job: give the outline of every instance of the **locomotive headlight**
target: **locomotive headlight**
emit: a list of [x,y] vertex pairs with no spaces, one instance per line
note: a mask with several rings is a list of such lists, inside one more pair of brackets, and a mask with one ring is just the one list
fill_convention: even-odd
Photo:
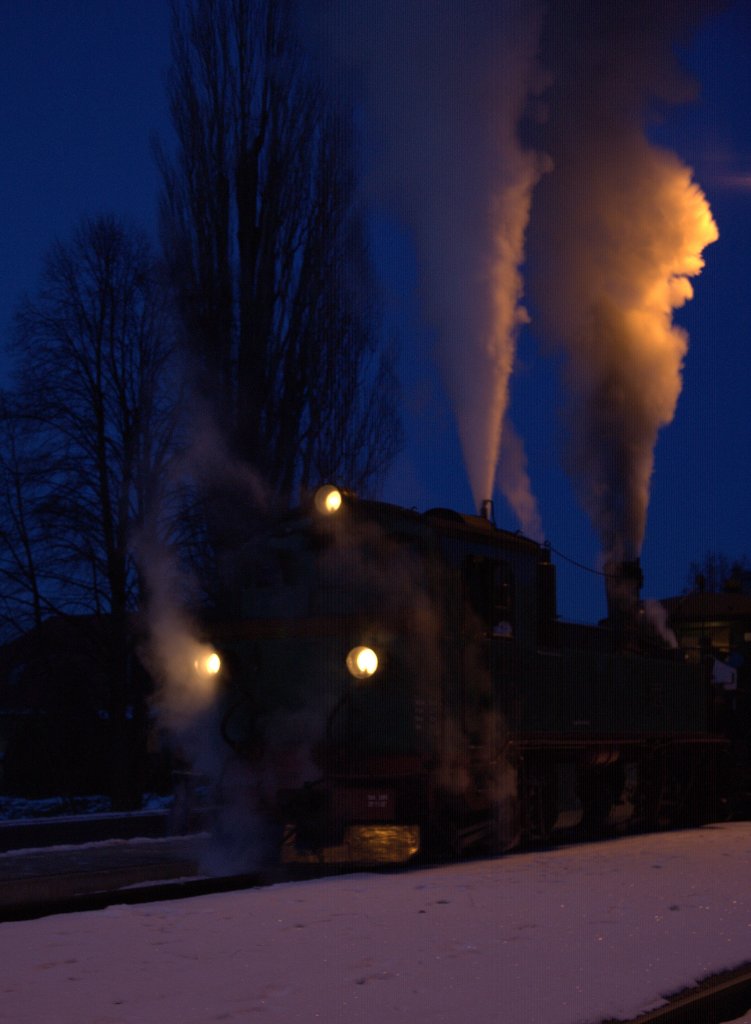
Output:
[[363,679],[371,677],[378,670],[378,657],[376,653],[372,648],[365,646],[359,646],[352,649],[348,654],[346,660],[347,667],[352,676],[358,679]]
[[314,504],[316,509],[320,514],[329,515],[336,513],[340,508],[342,504],[342,495],[340,491],[332,485],[326,485],[319,488],[314,495]]
[[220,672],[221,666],[221,657],[214,651],[207,651],[194,661],[194,666],[197,672],[203,676],[215,676]]

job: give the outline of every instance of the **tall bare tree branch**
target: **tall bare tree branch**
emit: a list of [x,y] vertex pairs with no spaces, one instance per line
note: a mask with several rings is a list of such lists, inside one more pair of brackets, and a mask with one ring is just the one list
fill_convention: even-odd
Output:
[[174,327],[171,304],[146,238],[106,216],[84,221],[70,242],[53,245],[45,263],[38,292],[21,303],[16,314],[15,350],[19,366],[17,392],[6,398],[0,423],[5,444],[0,461],[0,526],[5,544],[0,563],[4,600],[0,612],[9,631],[20,632],[52,613],[90,615],[101,652],[103,677],[109,679],[113,753],[120,756],[112,776],[116,789],[127,783],[125,737],[137,706],[128,673],[130,642],[128,622],[140,599],[141,580],[133,554],[133,540],[156,507],[162,507],[177,438],[180,398],[173,343]]
[[196,0],[173,5],[170,106],[177,142],[176,154],[158,153],[164,181],[162,208],[163,245],[175,285],[185,341],[192,358],[194,390],[207,402],[237,456],[259,472],[273,501],[288,503],[324,479],[337,479],[358,490],[374,489],[401,442],[390,351],[381,342],[362,214],[357,208],[352,118],[328,97],[296,32],[295,5],[286,0]]

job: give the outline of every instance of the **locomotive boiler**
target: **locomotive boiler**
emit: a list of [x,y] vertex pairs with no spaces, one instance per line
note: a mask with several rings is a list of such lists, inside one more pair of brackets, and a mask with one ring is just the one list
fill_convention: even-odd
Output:
[[495,526],[490,515],[464,515],[441,507],[422,513],[325,487],[303,508],[268,520],[236,559],[238,617],[209,628],[222,662],[221,733],[231,751],[231,775],[245,770],[254,811],[273,824],[282,859],[360,862],[461,856],[472,851],[503,852],[524,841],[547,841],[559,829],[593,832],[704,823],[719,814],[722,769],[729,743],[715,724],[710,684],[700,664],[690,664],[652,632],[639,602],[639,563],[608,567],[609,616],[599,627],[562,623],[556,613],[555,569],[547,546]]

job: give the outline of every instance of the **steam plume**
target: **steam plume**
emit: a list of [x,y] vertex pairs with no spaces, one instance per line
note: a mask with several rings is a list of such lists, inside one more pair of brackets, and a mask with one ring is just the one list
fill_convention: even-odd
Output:
[[[214,649],[187,608],[197,600],[196,582],[181,568],[176,550],[168,543],[158,525],[162,517],[169,519],[165,508],[155,507],[133,544],[146,592],[143,614],[146,634],[140,656],[157,684],[154,707],[175,751],[201,781],[211,785],[217,808],[213,842],[206,853],[201,869],[214,874],[246,870],[263,862],[276,840],[257,807],[261,782],[253,766],[233,757],[221,734],[222,704],[218,672],[209,668]],[[180,490],[200,487],[204,494],[210,492],[214,501],[223,499],[222,508],[233,508],[247,520],[253,509],[264,506],[268,498],[260,480],[246,467],[233,460],[224,441],[198,402],[194,402],[192,441],[172,465],[165,496],[175,501]],[[187,792],[182,798],[186,817],[192,809]],[[175,800],[177,807],[182,799],[178,791]],[[176,813],[175,826],[183,824]]]
[[145,537],[138,541],[138,552],[149,594],[146,612],[148,631],[148,642],[141,655],[158,683],[156,706],[162,722],[173,735],[183,738],[194,722],[210,708],[215,696],[213,680],[196,669],[212,649],[199,638],[199,631],[184,608],[185,588],[173,556],[164,546],[146,543]]
[[525,528],[539,532],[520,439],[501,442],[518,330],[527,318],[521,305],[525,234],[530,233],[536,325],[543,337],[565,353],[567,460],[583,504],[599,532],[606,559],[635,557],[643,540],[655,446],[659,430],[675,416],[687,335],[672,323],[673,311],[693,295],[689,279],[701,271],[703,248],[718,236],[706,199],[679,158],[650,142],[646,132],[655,109],[692,98],[693,85],[679,69],[673,51],[721,1],[639,0],[617,6],[596,0],[569,0],[539,5],[512,0],[428,0],[418,3],[329,0],[328,9],[335,12],[340,54],[352,59],[367,87],[370,120],[379,128],[382,156],[377,192],[399,210],[411,228],[421,263],[424,309],[438,336],[437,355],[455,412],[475,502],[491,495],[500,451],[513,458],[498,480]]
[[698,5],[638,3],[618,7],[581,1],[555,7],[543,40],[543,57],[553,80],[536,111],[540,122],[532,135],[551,155],[555,168],[538,186],[530,231],[533,250],[533,293],[542,333],[565,352],[565,417],[569,463],[584,506],[599,533],[606,560],[635,557],[642,546],[657,432],[672,420],[681,388],[681,370],[687,347],[686,332],[672,324],[672,313],[693,295],[689,278],[701,272],[703,248],[719,236],[706,199],[678,157],[649,142],[645,131],[650,102],[670,103],[688,98],[690,91],[670,49],[678,33],[692,28]]
[[233,459],[210,417],[196,399],[192,408],[192,436],[182,453],[174,459],[163,485],[162,502],[156,501],[140,531],[131,540],[146,594],[142,611],[145,631],[141,657],[157,684],[154,705],[160,721],[184,756],[197,771],[216,777],[221,770],[224,753],[215,742],[218,731],[205,728],[206,719],[217,712],[217,678],[205,665],[213,651],[187,607],[197,604],[199,596],[196,581],[181,565],[176,548],[167,538],[169,523],[186,495],[200,487],[203,493],[211,492],[214,501],[224,499],[222,508],[229,507],[247,520],[252,509],[262,507],[268,501],[262,484],[253,472]]
[[419,4],[388,0],[377,3],[330,0],[341,59],[354,63],[368,98],[369,121],[375,125],[381,149],[373,186],[403,217],[412,233],[421,265],[422,300],[428,322],[436,331],[438,361],[455,414],[475,505],[492,496],[518,328],[528,319],[521,305],[524,240],[533,188],[542,168],[539,156],[518,143],[516,127],[532,83],[538,26],[535,5],[523,0],[501,3],[496,0],[425,0]]
[[543,528],[536,500],[533,494],[527,468],[527,459],[521,439],[507,418],[504,424],[498,476],[498,482],[504,497],[515,514],[523,532],[529,537],[541,543],[545,538]]

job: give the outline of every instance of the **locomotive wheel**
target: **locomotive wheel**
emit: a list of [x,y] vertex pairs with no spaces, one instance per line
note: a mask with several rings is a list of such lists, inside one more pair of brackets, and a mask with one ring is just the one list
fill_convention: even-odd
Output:
[[491,855],[500,855],[518,846],[522,837],[522,826],[521,803],[519,797],[520,785],[518,764],[506,758],[499,758],[490,769],[486,780],[485,794],[489,802],[490,815],[488,840],[487,844]]
[[676,759],[676,778],[682,781],[678,785],[678,804],[675,825],[687,827],[698,827],[712,821],[727,820],[729,814],[730,802],[727,797],[728,787],[727,773],[724,769],[723,758],[715,751],[710,750],[699,752],[689,752]]
[[608,820],[612,807],[616,804],[623,789],[624,779],[622,767],[617,765],[608,767],[595,767],[583,769],[579,781],[579,796],[582,806],[582,816],[581,827],[589,834],[600,834],[607,830]]
[[659,828],[660,807],[664,802],[664,796],[666,792],[666,768],[664,751],[653,751],[638,762],[638,779],[634,795],[634,815],[633,824],[638,830],[653,831]]
[[504,853],[519,845],[522,836],[520,804],[516,793],[509,793],[492,802],[482,810],[472,810],[462,801],[461,797],[446,793],[439,793],[428,817],[420,832],[424,838],[422,849],[423,856],[429,860],[454,862],[479,851],[494,856]]
[[521,804],[523,819],[523,834],[528,841],[546,843],[550,841],[553,829],[558,816],[558,796],[557,775],[554,767],[549,765],[533,765],[522,772],[521,795]]
[[672,769],[674,779],[675,807],[672,824],[677,827],[698,827],[708,822],[711,818],[711,800],[709,796],[711,785],[709,777],[704,777],[706,771],[705,758],[695,753],[674,758]]
[[460,856],[459,811],[456,798],[445,792],[439,792],[435,797],[427,819],[421,829],[423,839],[421,852],[426,860],[442,862],[459,860]]
[[491,855],[500,855],[513,849],[520,844],[522,836],[522,819],[520,802],[517,796],[510,796],[494,803],[490,839],[490,849]]

